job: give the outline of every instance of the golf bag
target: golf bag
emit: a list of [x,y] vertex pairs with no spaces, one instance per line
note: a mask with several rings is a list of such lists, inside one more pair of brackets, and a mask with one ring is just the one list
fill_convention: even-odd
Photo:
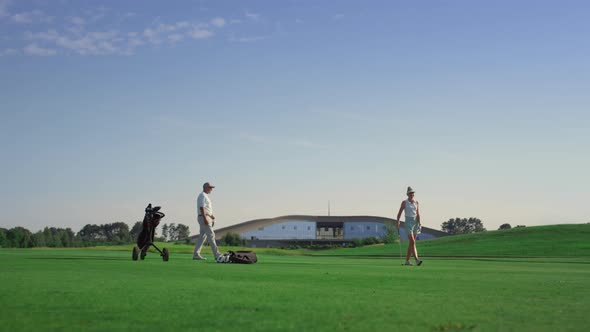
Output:
[[257,262],[257,257],[255,252],[251,251],[229,251],[230,255],[230,262],[235,263],[249,264],[253,264]]
[[155,228],[159,225],[160,221],[166,214],[159,212],[160,206],[152,207],[151,202],[146,208],[141,231],[138,236],[137,241],[137,245],[133,249],[132,259],[137,260],[139,256],[143,261],[150,246],[153,246],[160,254],[164,261],[169,261],[169,253],[167,248],[159,249],[154,243]]

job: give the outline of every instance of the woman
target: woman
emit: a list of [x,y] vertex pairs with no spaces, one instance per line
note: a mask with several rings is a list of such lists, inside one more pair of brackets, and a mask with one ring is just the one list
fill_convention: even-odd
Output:
[[419,259],[415,241],[420,228],[420,221],[419,202],[414,200],[415,191],[411,187],[407,187],[407,193],[408,199],[402,201],[397,217],[397,223],[398,233],[399,235],[400,221],[402,210],[405,214],[405,228],[409,241],[405,265],[413,265],[410,261],[411,256],[413,255],[418,266],[422,264],[422,260]]

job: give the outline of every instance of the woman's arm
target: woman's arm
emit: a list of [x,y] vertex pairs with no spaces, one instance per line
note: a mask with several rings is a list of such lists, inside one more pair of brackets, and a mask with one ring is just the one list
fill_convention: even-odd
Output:
[[397,227],[399,231],[400,223],[400,219],[402,212],[405,208],[405,201],[402,201],[400,208],[398,212],[396,220],[397,220]]

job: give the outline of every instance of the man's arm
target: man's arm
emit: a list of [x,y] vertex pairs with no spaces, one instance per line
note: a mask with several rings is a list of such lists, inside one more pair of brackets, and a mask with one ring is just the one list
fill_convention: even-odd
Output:
[[402,201],[400,208],[398,212],[396,220],[397,220],[397,227],[399,231],[400,223],[400,219],[403,209],[404,211],[405,205],[405,201]]
[[207,216],[205,212],[203,207],[198,208],[200,209],[200,214],[203,218],[204,223],[205,225],[209,225],[209,220],[208,222]]

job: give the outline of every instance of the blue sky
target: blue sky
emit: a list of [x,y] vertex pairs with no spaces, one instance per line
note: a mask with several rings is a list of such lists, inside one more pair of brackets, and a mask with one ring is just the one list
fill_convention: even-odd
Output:
[[47,225],[80,229],[84,224],[123,221],[130,224],[142,218],[142,208],[150,202],[163,206],[168,222],[185,223],[196,233],[195,199],[204,181],[218,185],[212,197],[220,227],[248,220],[290,214],[326,215],[330,199],[333,215],[373,215],[393,217],[409,184],[416,189],[426,226],[439,229],[442,222],[454,217],[479,217],[490,230],[505,222],[530,225],[590,222],[590,153],[590,5],[584,1],[200,1],[38,1],[0,0],[0,132],[2,152],[0,197],[4,207],[0,227],[23,226],[35,231]]

